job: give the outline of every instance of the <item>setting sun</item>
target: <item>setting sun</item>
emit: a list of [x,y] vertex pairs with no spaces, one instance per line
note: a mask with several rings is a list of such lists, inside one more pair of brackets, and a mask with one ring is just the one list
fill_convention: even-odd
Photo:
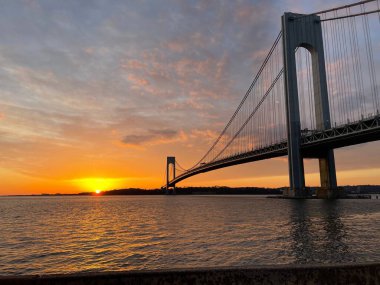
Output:
[[109,190],[117,188],[122,188],[127,182],[125,178],[104,178],[90,177],[88,178],[83,178],[71,180],[72,182],[73,183],[81,188],[86,191],[92,191],[97,193],[98,194],[103,190]]

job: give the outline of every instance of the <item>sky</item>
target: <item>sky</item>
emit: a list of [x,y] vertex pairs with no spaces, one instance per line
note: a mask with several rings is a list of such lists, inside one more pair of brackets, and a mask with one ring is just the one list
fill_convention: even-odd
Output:
[[[66,193],[136,187],[149,189],[162,186],[164,182],[166,156],[175,156],[184,168],[190,167],[204,154],[227,122],[245,93],[280,30],[280,18],[284,11],[308,13],[347,4],[347,1],[307,1],[289,0],[279,1],[243,0],[233,1],[191,0],[185,1],[163,0],[120,1],[90,0],[0,0],[0,195],[17,194]],[[249,186],[272,187],[288,186],[287,158],[284,157],[227,168],[196,176],[182,182],[177,186]],[[379,142],[335,150],[339,185],[354,184],[380,184],[380,163]],[[317,160],[305,160],[306,184],[319,185]]]

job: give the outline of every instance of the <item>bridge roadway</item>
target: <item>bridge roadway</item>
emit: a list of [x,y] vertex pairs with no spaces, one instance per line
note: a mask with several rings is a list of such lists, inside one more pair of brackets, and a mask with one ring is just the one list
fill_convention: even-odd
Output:
[[[316,158],[327,149],[333,149],[379,140],[380,138],[380,115],[379,114],[356,122],[347,122],[347,124],[338,126],[327,130],[304,130],[301,136],[301,153],[304,158]],[[288,155],[288,144],[286,140],[278,143],[244,153],[239,154],[201,165],[185,172],[169,182],[168,186],[171,187],[177,183],[185,179],[198,174],[230,166],[283,156]]]

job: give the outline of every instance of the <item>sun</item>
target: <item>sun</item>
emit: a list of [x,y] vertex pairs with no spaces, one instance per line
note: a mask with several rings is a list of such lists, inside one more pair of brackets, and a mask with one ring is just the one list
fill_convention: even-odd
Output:
[[102,191],[98,189],[96,189],[95,192],[96,194],[100,194]]
[[92,193],[97,194],[98,189],[101,193],[98,194],[100,194],[108,189],[114,189],[122,187],[125,183],[125,179],[117,178],[106,178],[92,177],[88,177],[86,178],[81,178],[72,180],[72,182],[79,186],[81,188]]

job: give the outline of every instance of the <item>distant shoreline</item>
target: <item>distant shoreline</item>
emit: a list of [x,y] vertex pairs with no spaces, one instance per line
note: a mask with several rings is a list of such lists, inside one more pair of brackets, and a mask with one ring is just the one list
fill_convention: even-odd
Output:
[[[178,195],[282,195],[283,190],[288,188],[286,187],[272,188],[250,187],[237,187],[216,186],[212,187],[182,187],[176,188],[175,194]],[[66,194],[62,193],[56,193],[52,194],[46,193],[38,194],[16,195],[1,195],[4,197],[27,197],[44,196],[48,197],[55,196],[103,196],[126,195],[165,195],[165,190],[161,189],[154,189],[128,188],[126,189],[121,189],[105,190],[98,194],[94,192],[86,192]],[[339,186],[345,194],[380,194],[380,185],[358,185],[354,186],[348,185],[350,186]],[[319,187],[308,187],[311,192],[315,191]]]

